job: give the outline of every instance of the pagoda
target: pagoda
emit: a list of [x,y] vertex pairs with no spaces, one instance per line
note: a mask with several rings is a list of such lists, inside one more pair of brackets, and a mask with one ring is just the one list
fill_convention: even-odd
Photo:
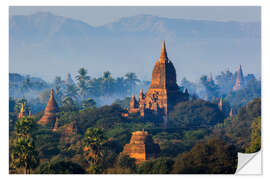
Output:
[[183,92],[179,90],[177,83],[176,76],[176,71],[173,64],[169,59],[167,55],[167,49],[166,51],[165,40],[163,43],[161,53],[159,58],[156,62],[154,68],[152,72],[152,81],[150,87],[144,95],[142,88],[139,94],[139,101],[136,100],[135,96],[132,96],[131,100],[129,105],[128,114],[133,113],[140,113],[141,116],[145,116],[146,113],[153,113],[160,114],[165,117],[166,117],[169,111],[171,111],[176,104],[182,101],[185,101],[189,99],[189,95],[187,91]]
[[236,91],[242,89],[244,85],[244,79],[242,70],[241,65],[239,65],[237,74],[236,79],[235,86],[234,84],[233,91]]
[[57,118],[56,114],[58,111],[58,106],[55,100],[54,95],[53,89],[51,89],[50,93],[50,97],[47,105],[45,109],[44,114],[40,120],[37,122],[42,125],[47,125],[49,122],[52,126],[53,127]]
[[122,153],[128,155],[132,158],[134,158],[136,159],[136,163],[140,163],[155,157],[160,151],[159,145],[154,143],[152,137],[148,132],[143,130],[144,131],[137,131],[132,133],[132,136],[130,140],[130,143],[125,145]]

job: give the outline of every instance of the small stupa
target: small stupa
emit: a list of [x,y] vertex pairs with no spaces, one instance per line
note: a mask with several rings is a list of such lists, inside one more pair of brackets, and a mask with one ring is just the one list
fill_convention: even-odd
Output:
[[208,79],[208,82],[212,82],[213,80],[212,73],[210,73],[210,75]]
[[237,74],[236,79],[235,86],[234,84],[233,91],[236,91],[242,89],[244,85],[244,79],[241,65],[239,65]]
[[125,154],[129,155],[131,158],[135,158],[136,159],[136,163],[140,163],[145,161],[151,158],[151,157],[155,157],[157,153],[159,153],[160,150],[159,145],[154,143],[151,135],[147,132],[143,130],[144,131],[137,131],[132,133],[132,136],[130,140],[130,143],[125,145],[122,153]]
[[65,82],[66,84],[70,84],[74,85],[75,84],[72,78],[70,73],[67,73],[66,76]]
[[55,100],[54,95],[53,89],[51,89],[50,96],[48,103],[45,109],[44,114],[40,120],[37,122],[42,125],[48,125],[46,124],[51,123],[53,128],[57,117],[56,114],[58,111],[58,106]]

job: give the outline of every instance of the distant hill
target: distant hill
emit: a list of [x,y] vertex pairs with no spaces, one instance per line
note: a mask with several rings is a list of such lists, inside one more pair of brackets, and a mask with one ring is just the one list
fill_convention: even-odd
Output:
[[[51,80],[57,75],[65,76],[66,72],[73,74],[81,67],[88,69],[91,76],[100,76],[104,71],[109,70],[116,76],[122,75],[127,72],[135,72],[142,78],[147,79],[151,79],[151,73],[155,60],[159,57],[162,39],[166,39],[168,54],[177,69],[178,80],[180,80],[185,76],[192,79],[197,79],[201,74],[220,70],[233,65],[243,64],[245,69],[256,74],[260,74],[260,23],[223,22],[199,20],[177,19],[166,18],[149,15],[144,15],[122,18],[117,21],[97,27],[92,26],[81,21],[44,12],[26,16],[11,16],[9,25],[10,43],[10,72],[29,73]],[[194,66],[194,64],[200,64],[201,66]]]
[[50,87],[50,86],[47,82],[42,79],[38,77],[34,77],[27,75],[23,75],[16,73],[9,73],[9,96],[14,98],[23,97],[35,97],[39,96],[40,92]]

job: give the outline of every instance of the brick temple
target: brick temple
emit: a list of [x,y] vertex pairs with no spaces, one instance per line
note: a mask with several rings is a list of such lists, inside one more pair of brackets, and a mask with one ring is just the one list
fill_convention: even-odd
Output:
[[177,84],[176,75],[176,71],[172,62],[168,58],[165,44],[164,40],[163,43],[160,57],[156,62],[154,68],[152,72],[152,81],[150,87],[144,95],[142,88],[139,94],[139,101],[136,100],[135,96],[132,96],[129,107],[128,112],[125,116],[131,113],[140,113],[141,116],[145,116],[146,113],[155,113],[160,115],[165,116],[171,111],[176,104],[182,101],[185,101],[189,99],[189,95],[186,89],[185,92],[181,92]]
[[54,94],[53,89],[51,89],[50,96],[48,103],[45,109],[44,114],[40,120],[37,122],[42,125],[47,125],[49,122],[52,126],[53,127],[57,118],[56,114],[58,111],[58,106],[54,97]]
[[132,136],[130,140],[130,143],[125,145],[122,153],[128,155],[132,158],[134,158],[136,159],[136,163],[140,163],[150,159],[156,157],[160,150],[159,145],[154,143],[151,135],[147,132],[143,130],[144,131],[137,131],[132,133]]

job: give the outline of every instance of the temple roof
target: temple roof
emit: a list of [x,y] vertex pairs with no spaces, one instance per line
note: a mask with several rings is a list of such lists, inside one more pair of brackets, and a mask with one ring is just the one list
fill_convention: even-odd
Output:
[[50,93],[50,97],[47,105],[45,109],[45,113],[46,111],[49,112],[47,111],[51,112],[53,111],[53,112],[58,110],[58,106],[55,100],[54,95],[53,89],[51,89]]
[[168,60],[166,48],[165,41],[164,39],[163,41],[161,54],[159,60],[159,61],[164,63],[166,59],[167,60]]
[[176,72],[174,66],[171,61],[170,62],[167,56],[167,53],[165,45],[165,41],[163,41],[163,43],[160,57],[155,66],[152,73],[152,82],[150,87],[153,88],[164,88],[176,90],[178,87],[176,83]]

